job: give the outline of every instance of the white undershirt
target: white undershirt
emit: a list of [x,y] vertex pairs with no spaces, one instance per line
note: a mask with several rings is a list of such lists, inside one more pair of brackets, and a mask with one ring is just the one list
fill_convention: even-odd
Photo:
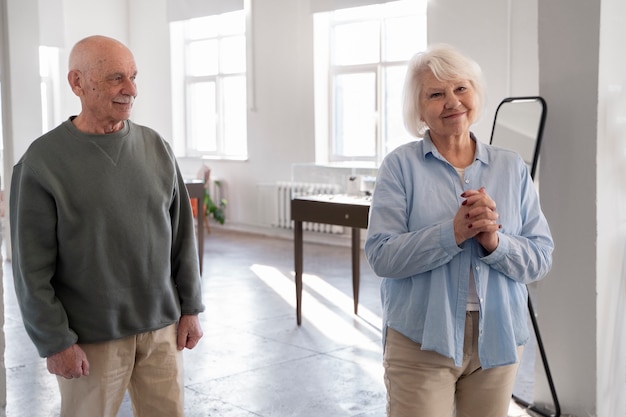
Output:
[[[469,276],[469,283],[468,296],[466,308],[466,311],[479,311],[479,300],[478,296],[474,277],[472,268],[470,265]],[[463,185],[464,179],[464,175],[465,169],[455,167],[460,179]]]

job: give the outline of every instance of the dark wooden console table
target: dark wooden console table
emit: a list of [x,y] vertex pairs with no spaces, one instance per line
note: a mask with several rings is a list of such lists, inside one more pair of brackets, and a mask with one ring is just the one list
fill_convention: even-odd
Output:
[[291,217],[294,222],[294,250],[296,297],[297,304],[296,308],[297,324],[301,325],[301,309],[303,285],[302,281],[303,259],[303,222],[313,222],[352,227],[352,276],[354,307],[354,313],[357,315],[360,278],[360,228],[367,228],[370,203],[368,199],[343,195],[312,195],[297,197],[291,200]]
[[185,183],[188,191],[189,197],[196,199],[197,219],[197,243],[199,262],[200,273],[202,273],[204,248],[204,232],[205,214],[203,209],[205,184],[202,180],[190,180]]

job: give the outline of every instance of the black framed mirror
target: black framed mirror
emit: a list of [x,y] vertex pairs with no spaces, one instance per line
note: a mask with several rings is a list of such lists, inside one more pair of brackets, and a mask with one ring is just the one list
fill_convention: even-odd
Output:
[[513,97],[505,98],[498,106],[495,115],[490,143],[496,146],[516,150],[528,165],[533,180],[538,166],[539,153],[547,111],[546,101],[541,96],[527,96],[525,97]]
[[[539,157],[547,111],[547,104],[541,96],[507,97],[498,106],[495,114],[491,137],[490,144],[517,151],[528,165],[531,177],[536,183],[536,175],[539,164]],[[530,319],[533,327],[536,344],[540,354],[553,403],[553,411],[537,405],[514,394],[513,398],[515,402],[536,413],[546,417],[560,417],[560,406],[551,374],[545,350],[540,333],[532,300],[531,288],[529,288],[528,306]]]

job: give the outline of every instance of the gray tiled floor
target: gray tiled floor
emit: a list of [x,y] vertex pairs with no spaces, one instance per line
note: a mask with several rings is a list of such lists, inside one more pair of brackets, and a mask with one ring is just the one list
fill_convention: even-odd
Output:
[[[352,313],[349,248],[305,243],[304,272],[303,324],[298,328],[295,318],[295,291],[293,283],[293,246],[290,240],[215,230],[206,238],[203,280],[203,289],[206,311],[201,317],[205,336],[196,349],[185,352],[186,374],[186,417],[384,417],[385,397],[381,366],[379,280],[362,259],[359,316]],[[59,400],[55,378],[50,375],[25,334],[15,302],[10,263],[4,263],[5,316],[8,417],[58,417]],[[117,417],[131,417],[130,404],[126,398]],[[524,412],[512,406],[510,416],[526,416]]]

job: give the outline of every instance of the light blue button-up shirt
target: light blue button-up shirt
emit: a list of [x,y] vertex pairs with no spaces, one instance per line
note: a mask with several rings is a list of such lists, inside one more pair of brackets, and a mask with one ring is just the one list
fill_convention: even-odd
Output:
[[[427,132],[424,139],[403,145],[389,154],[379,169],[372,201],[365,250],[367,258],[375,273],[382,277],[381,292],[383,311],[383,344],[388,326],[422,345],[422,349],[434,351],[453,359],[456,366],[461,366],[463,358],[464,327],[471,267],[480,303],[479,356],[482,367],[487,368],[515,363],[517,359],[517,347],[526,343],[529,337],[526,284],[542,279],[551,268],[554,245],[548,224],[541,210],[537,193],[525,163],[516,152],[491,146],[476,140],[475,161],[465,169],[463,182],[455,169],[436,149]],[[453,220],[463,199],[461,195],[464,191],[484,187],[496,204],[501,227],[498,248],[488,255],[474,238],[456,245]]]

